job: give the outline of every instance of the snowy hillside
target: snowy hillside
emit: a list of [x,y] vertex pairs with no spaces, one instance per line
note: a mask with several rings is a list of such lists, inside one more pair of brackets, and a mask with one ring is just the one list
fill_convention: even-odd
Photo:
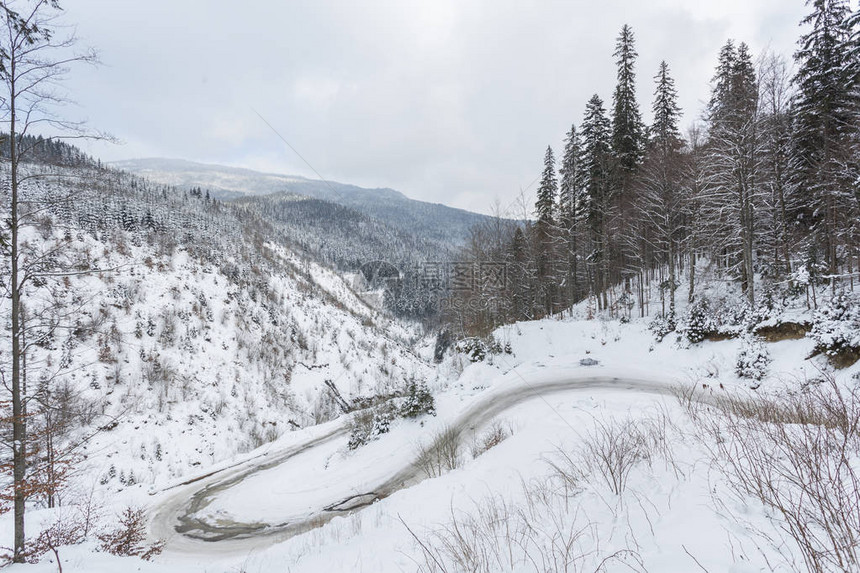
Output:
[[112,162],[113,167],[144,176],[153,181],[183,189],[198,187],[210,190],[215,197],[226,199],[241,197],[270,195],[277,193],[292,193],[330,202],[353,209],[399,231],[413,236],[446,244],[450,247],[464,244],[473,225],[488,220],[486,216],[439,204],[414,200],[393,189],[368,189],[341,183],[307,179],[302,177],[263,173],[247,169],[197,163],[183,160],[150,158]]
[[183,189],[200,186],[209,189],[214,198],[225,199],[251,195],[263,195],[288,191],[288,185],[308,180],[302,177],[260,173],[249,169],[203,164],[178,159],[158,158],[144,158],[112,162],[111,167],[139,175],[155,182]]
[[[338,422],[291,433],[236,460],[226,471],[141,499],[154,515],[153,535],[168,534],[165,553],[139,570],[163,573],[206,571],[404,571],[531,571],[534,560],[543,559],[538,571],[584,570],[685,572],[700,566],[712,571],[793,570],[805,557],[785,527],[790,523],[744,492],[709,440],[710,424],[726,424],[734,420],[719,406],[698,408],[695,401],[758,400],[743,391],[747,383],[733,372],[740,341],[705,342],[688,349],[668,340],[657,344],[644,322],[566,319],[522,323],[499,329],[494,336],[507,350],[470,364],[466,354],[449,354],[441,368],[463,374],[443,386],[436,400],[437,414],[417,421],[398,421],[379,439],[352,452]],[[783,388],[796,386],[796,379],[820,380],[824,359],[806,361],[814,342],[801,338],[767,345],[773,360],[765,395],[776,401]],[[219,531],[250,527],[264,533],[206,542],[172,531],[172,524],[198,492],[209,492],[204,505],[191,515]],[[87,546],[64,549],[64,570],[104,572],[127,566],[121,558],[92,554]],[[408,469],[402,489],[354,513],[322,510],[377,490],[391,476]],[[596,456],[609,438],[619,441],[613,446],[624,473],[614,477]],[[427,464],[428,448],[453,429],[454,444],[438,465]],[[278,529],[307,515],[323,525],[306,532]],[[860,365],[836,375],[840,385],[856,384]],[[51,571],[48,558],[37,571]]]
[[[94,432],[77,450],[73,482],[77,491],[117,492],[140,483],[152,489],[274,440],[296,429],[323,422],[343,414],[338,400],[352,401],[401,393],[410,380],[431,377],[430,366],[410,349],[417,333],[369,308],[339,275],[291,252],[263,222],[199,198],[169,196],[161,187],[116,173],[92,171],[81,177],[43,180],[29,191],[28,199],[74,193],[74,201],[59,203],[22,237],[26,261],[38,261],[50,253],[52,269],[71,269],[27,286],[28,314],[32,318],[29,368],[69,419],[67,435],[56,436],[58,441],[73,443]],[[3,302],[3,317],[8,321],[8,304]]]
[[356,272],[364,265],[376,261],[385,261],[400,268],[406,268],[412,261],[435,260],[449,260],[457,252],[450,243],[433,240],[420,233],[402,230],[381,220],[366,215],[357,210],[331,202],[299,195],[278,193],[261,197],[235,199],[233,204],[266,220],[288,237],[294,249],[300,249],[310,257],[343,271]]
[[[471,3],[269,2],[263,15],[245,5],[175,6],[135,3],[10,0],[0,5],[0,568],[16,573],[691,573],[860,573],[860,64],[860,7],[855,0],[752,3],[633,3],[530,3],[513,11]],[[140,159],[103,163],[125,153],[105,144],[127,141],[126,153],[218,158],[235,165],[272,165],[272,136],[263,126],[286,125],[325,169],[356,181],[397,182],[416,196],[491,208],[494,217],[412,198],[394,189],[350,185],[317,179],[173,159]],[[99,63],[99,51],[77,41],[78,28],[105,43],[105,81],[77,66]],[[623,22],[612,46],[606,30]]]
[[[800,511],[811,521],[821,515],[802,503],[785,514],[774,514],[774,499],[744,483],[758,466],[726,464],[740,447],[784,448],[773,429],[793,421],[802,439],[815,437],[805,420],[840,415],[822,426],[836,438],[843,422],[860,415],[859,364],[834,372],[826,350],[850,334],[855,317],[828,299],[825,287],[810,291],[819,309],[807,304],[802,292],[766,297],[761,309],[744,309],[740,290],[701,267],[697,303],[679,300],[669,329],[656,285],[642,295],[657,317],[636,318],[631,306],[616,320],[588,299],[554,318],[505,325],[483,339],[462,339],[449,346],[373,309],[351,289],[353,282],[289,246],[297,239],[262,212],[170,190],[127,174],[88,168],[71,171],[30,165],[25,172],[57,175],[30,185],[23,203],[51,205],[21,239],[25,265],[40,272],[27,288],[28,364],[35,382],[33,439],[50,435],[61,472],[60,507],[35,494],[29,516],[34,530],[59,531],[85,523],[98,533],[65,540],[58,554],[65,571],[107,572],[130,566],[158,573],[244,570],[265,573],[287,566],[292,571],[517,571],[540,559],[539,571],[584,570],[688,571],[696,563],[709,570],[756,571],[770,563],[788,571],[827,542],[801,542],[791,528]],[[165,544],[151,562],[103,553],[110,528],[122,511],[139,516],[139,545]],[[837,479],[826,490],[850,495],[857,457],[850,453]],[[57,556],[47,552],[25,570],[53,570]],[[0,533],[9,536],[11,512],[0,518]],[[816,467],[840,462],[824,450]],[[64,424],[50,425],[54,408],[63,412]],[[742,452],[744,456],[771,455],[764,449]],[[860,438],[850,429],[843,437],[852,444]],[[45,202],[72,194],[74,201]]]

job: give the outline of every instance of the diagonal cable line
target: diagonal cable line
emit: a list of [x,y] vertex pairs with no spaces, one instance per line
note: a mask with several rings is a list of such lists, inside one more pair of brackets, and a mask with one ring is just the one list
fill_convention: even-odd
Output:
[[[325,183],[333,193],[339,197],[344,197],[343,193],[336,190],[328,180],[320,174],[300,152],[260,113],[252,106],[251,109],[281,141],[289,147],[291,151],[303,161],[321,181]],[[512,207],[519,199],[519,196],[511,201],[503,211],[504,215],[510,217],[509,213]],[[540,178],[538,175],[525,189],[526,191],[534,185]]]
[[[339,196],[343,196],[340,192],[336,191],[329,181],[324,178],[305,158],[265,117],[252,107],[252,111],[268,126],[270,130],[300,158],[329,188],[332,192]],[[510,369],[515,375],[521,379],[523,383],[533,391],[533,395],[539,398],[551,409],[554,414],[573,430],[576,431],[566,418],[559,413],[537,390],[534,386],[527,381],[516,369],[511,365]],[[532,181],[526,189],[530,188],[539,178],[539,177]],[[336,382],[344,373],[343,371],[333,382]]]
[[317,171],[294,146],[290,144],[276,128],[262,115],[254,108],[251,106],[251,110],[267,125],[271,131],[297,155],[317,176],[320,180],[324,182],[335,195],[343,198],[343,194],[335,189],[330,182]]

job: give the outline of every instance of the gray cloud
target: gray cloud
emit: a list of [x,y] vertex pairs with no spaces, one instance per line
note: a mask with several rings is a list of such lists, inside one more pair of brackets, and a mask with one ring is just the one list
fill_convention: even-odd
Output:
[[748,42],[757,53],[767,46],[790,57],[805,8],[803,0],[731,0],[692,2],[687,0],[514,2],[506,0],[455,0],[360,2],[331,0],[239,3],[214,0],[123,2],[103,0],[66,1],[67,20],[76,24],[80,38],[101,50],[103,67],[73,71],[68,85],[92,126],[110,131],[127,143],[120,146],[93,145],[89,151],[107,160],[147,156],[178,157],[309,176],[315,176],[253,113],[258,109],[325,178],[368,186],[390,186],[417,198],[486,212],[496,197],[506,206],[539,174],[545,145],[559,146],[572,121],[579,123],[586,100],[595,92],[609,102],[615,79],[612,51],[620,25],[630,23],[637,36],[639,101],[648,119],[654,73],[660,60],[667,59],[675,76],[687,124],[696,118],[706,97],[718,49],[729,36]]

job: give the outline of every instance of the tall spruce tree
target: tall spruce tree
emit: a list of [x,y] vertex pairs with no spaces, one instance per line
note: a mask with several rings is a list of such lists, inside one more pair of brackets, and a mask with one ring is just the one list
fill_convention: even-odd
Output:
[[857,11],[847,19],[847,26],[849,30],[850,37],[849,42],[849,46],[847,51],[848,57],[851,63],[852,81],[855,90],[860,90],[860,6],[858,6]]
[[634,35],[631,26],[624,24],[618,37],[614,54],[617,70],[617,81],[613,96],[612,125],[612,149],[616,163],[614,174],[616,178],[614,198],[615,206],[613,219],[609,223],[613,229],[611,236],[615,239],[607,246],[610,251],[610,259],[614,278],[620,278],[617,272],[626,272],[634,255],[629,249],[633,215],[631,207],[635,199],[632,195],[634,190],[633,181],[643,157],[644,141],[644,127],[635,93],[635,62],[638,55],[635,49]]
[[[851,135],[851,156],[860,157],[860,5],[857,10],[848,20],[848,26],[850,34],[849,46],[846,51],[849,59],[849,80],[851,84],[853,99],[853,127]],[[849,236],[850,247],[847,254],[848,270],[850,278],[850,288],[854,291],[855,279],[855,273],[860,270],[860,176],[855,183],[855,198],[853,215]]]
[[675,321],[675,293],[678,286],[677,273],[681,241],[686,218],[686,197],[684,193],[684,171],[681,150],[683,142],[678,126],[680,114],[674,82],[669,74],[668,65],[663,61],[655,78],[656,86],[653,107],[654,120],[649,132],[650,137],[640,178],[640,192],[637,211],[641,221],[636,233],[641,237],[651,237],[646,243],[653,252],[653,258],[650,262],[666,269],[668,275],[661,288],[664,315],[666,315],[665,294],[669,294],[668,320]]
[[538,191],[535,207],[537,217],[536,232],[538,255],[538,277],[545,308],[548,314],[553,312],[555,303],[554,248],[556,230],[555,217],[556,197],[558,193],[558,185],[553,149],[548,145],[544,159],[544,166]]
[[711,81],[712,85],[711,96],[707,106],[707,118],[709,122],[714,123],[718,118],[722,110],[730,99],[730,93],[732,89],[733,76],[737,58],[737,54],[733,39],[729,39],[723,46],[720,51],[718,58],[718,62],[715,73]]
[[668,65],[665,61],[662,61],[655,79],[656,84],[655,97],[652,109],[654,115],[654,119],[649,133],[651,146],[655,146],[663,152],[675,151],[679,150],[682,144],[682,138],[678,125],[680,120],[681,112],[677,102],[678,98],[674,80],[670,75]]
[[740,281],[742,289],[752,305],[755,300],[754,274],[755,264],[756,209],[760,201],[761,190],[758,184],[761,139],[758,130],[758,86],[752,58],[746,45],[742,42],[736,49],[730,40],[721,51],[709,106],[708,185],[702,197],[703,220],[708,224],[708,234],[716,260]]
[[556,175],[554,154],[551,146],[548,146],[544,157],[544,166],[539,187],[537,193],[537,198],[535,208],[538,222],[548,226],[554,226],[554,215],[556,196],[558,192],[558,183]]
[[608,299],[606,289],[609,285],[609,222],[613,213],[613,174],[614,160],[611,147],[611,127],[601,99],[596,93],[588,102],[581,128],[583,151],[583,173],[584,189],[588,200],[587,211],[591,248],[588,258],[589,264],[589,282],[592,292],[598,296],[598,303],[601,309],[608,307]]
[[857,158],[852,147],[856,142],[857,119],[856,62],[852,62],[851,35],[849,6],[845,0],[809,0],[813,11],[800,23],[811,28],[798,40],[799,48],[795,54],[797,70],[793,80],[798,92],[794,101],[795,121],[792,166],[796,175],[794,182],[806,207],[802,213],[802,221],[815,237],[814,244],[820,246],[819,254],[826,263],[833,288],[839,271],[840,253],[845,247],[853,251],[851,235],[858,216],[856,188],[858,177]]
[[619,169],[622,174],[630,174],[636,171],[642,159],[644,142],[644,129],[635,91],[635,62],[638,55],[635,49],[633,30],[625,23],[618,37],[614,54],[617,67],[617,82],[613,96],[612,131],[612,150],[618,162]]
[[562,238],[563,246],[566,257],[566,275],[565,280],[568,303],[574,303],[578,301],[580,295],[579,288],[579,223],[582,217],[582,210],[584,202],[583,187],[582,147],[576,126],[572,125],[566,136],[564,153],[562,161],[558,207],[558,224]]

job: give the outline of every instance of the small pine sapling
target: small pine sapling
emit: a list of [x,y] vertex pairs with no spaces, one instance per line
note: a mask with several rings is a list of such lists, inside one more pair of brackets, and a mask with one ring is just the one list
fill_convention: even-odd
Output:
[[408,383],[405,400],[401,408],[401,415],[406,418],[415,418],[427,414],[435,416],[435,401],[433,396],[425,382],[418,383],[413,380]]
[[111,531],[98,535],[102,550],[117,556],[136,556],[148,561],[162,552],[164,546],[164,540],[159,540],[151,544],[146,545],[146,520],[144,510],[139,508],[127,507],[120,516],[118,527]]

